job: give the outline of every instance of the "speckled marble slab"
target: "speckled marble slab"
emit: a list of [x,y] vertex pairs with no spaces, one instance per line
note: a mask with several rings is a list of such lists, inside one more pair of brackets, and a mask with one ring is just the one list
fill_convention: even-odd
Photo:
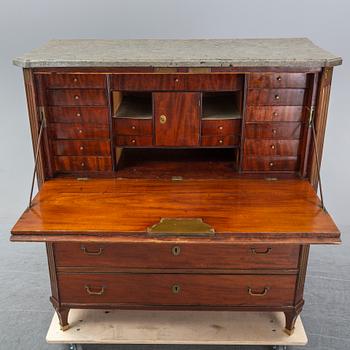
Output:
[[313,44],[308,38],[281,38],[279,39],[239,39],[163,40],[155,40],[151,39],[135,40],[52,40],[42,47],[34,50],[20,57],[14,59],[13,64],[24,68],[47,67],[162,67],[256,67],[286,66],[291,67],[323,67],[340,65],[342,61],[341,57],[332,54]]

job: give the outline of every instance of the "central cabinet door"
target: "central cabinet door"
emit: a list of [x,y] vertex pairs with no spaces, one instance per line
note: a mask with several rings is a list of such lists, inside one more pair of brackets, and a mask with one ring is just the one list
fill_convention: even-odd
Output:
[[200,93],[184,92],[160,92],[154,94],[155,137],[155,142],[156,146],[175,146],[180,147],[195,146],[199,146],[200,128]]

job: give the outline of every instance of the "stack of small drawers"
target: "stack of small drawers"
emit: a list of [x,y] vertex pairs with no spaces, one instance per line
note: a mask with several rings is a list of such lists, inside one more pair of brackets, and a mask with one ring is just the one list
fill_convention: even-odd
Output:
[[294,172],[299,170],[299,156],[300,152],[303,123],[302,122],[307,79],[307,75],[303,73],[253,73],[249,75],[246,105],[244,153],[242,167],[244,171],[272,172],[275,171]]
[[54,157],[54,173],[101,171],[112,171],[112,165],[109,123],[109,110],[108,106],[106,76],[102,74],[50,74],[45,77],[48,123],[52,142],[51,146]]

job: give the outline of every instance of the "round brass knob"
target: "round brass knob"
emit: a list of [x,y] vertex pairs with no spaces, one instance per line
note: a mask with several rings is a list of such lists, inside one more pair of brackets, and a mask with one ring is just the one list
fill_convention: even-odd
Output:
[[82,116],[81,115],[81,113],[77,112],[76,115],[78,117]]
[[218,128],[219,130],[223,130],[223,126],[219,126]]
[[273,112],[273,116],[276,117],[278,116],[278,112],[274,111],[276,112]]
[[273,167],[274,165],[273,161],[272,163],[271,161],[269,164],[270,167]]
[[279,100],[280,98],[281,97],[277,94],[274,96],[276,100]]
[[135,138],[134,140],[133,138],[131,141],[132,144],[135,144],[136,142]]
[[78,94],[77,96],[76,94],[74,97],[75,100],[78,100],[79,98]]
[[82,146],[80,146],[80,150],[84,150],[84,147]]
[[279,81],[283,80],[282,79],[282,77],[281,76],[277,76],[276,80]]
[[82,134],[83,132],[83,130],[81,129],[79,129],[79,133]]
[[275,149],[275,145],[273,143],[271,146],[272,151],[273,150]]
[[132,125],[134,126],[131,126],[131,129],[134,130],[136,129],[136,126]]
[[78,78],[75,77],[73,80],[75,83],[78,82]]
[[276,129],[272,129],[272,133],[275,134],[277,133],[277,130]]
[[178,83],[179,81],[178,77],[177,79],[176,77],[175,82]]
[[223,140],[221,139],[217,142],[219,142],[219,144],[223,144]]
[[161,124],[165,124],[167,120],[167,119],[166,115],[160,115],[159,120]]
[[181,246],[173,246],[171,250],[173,255],[176,256],[180,255],[181,250],[180,247]]
[[172,287],[172,291],[174,294],[178,294],[179,293],[181,289],[179,285],[178,284],[174,284]]
[[85,163],[83,161],[81,164],[81,167],[85,167]]

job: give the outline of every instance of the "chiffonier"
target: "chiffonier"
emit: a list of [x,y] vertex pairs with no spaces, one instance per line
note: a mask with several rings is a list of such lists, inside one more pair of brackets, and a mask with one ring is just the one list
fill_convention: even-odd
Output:
[[341,58],[319,48],[306,38],[286,39],[209,40],[55,40],[13,61],[23,69],[35,159],[35,169],[39,190],[12,230],[11,240],[18,242],[42,242],[46,244],[52,293],[51,301],[58,315],[62,331],[69,327],[70,308],[274,311],[284,312],[286,320],[285,329],[290,335],[304,303],[303,292],[310,244],[338,244],[341,235],[317,193],[333,66],[341,64]]

